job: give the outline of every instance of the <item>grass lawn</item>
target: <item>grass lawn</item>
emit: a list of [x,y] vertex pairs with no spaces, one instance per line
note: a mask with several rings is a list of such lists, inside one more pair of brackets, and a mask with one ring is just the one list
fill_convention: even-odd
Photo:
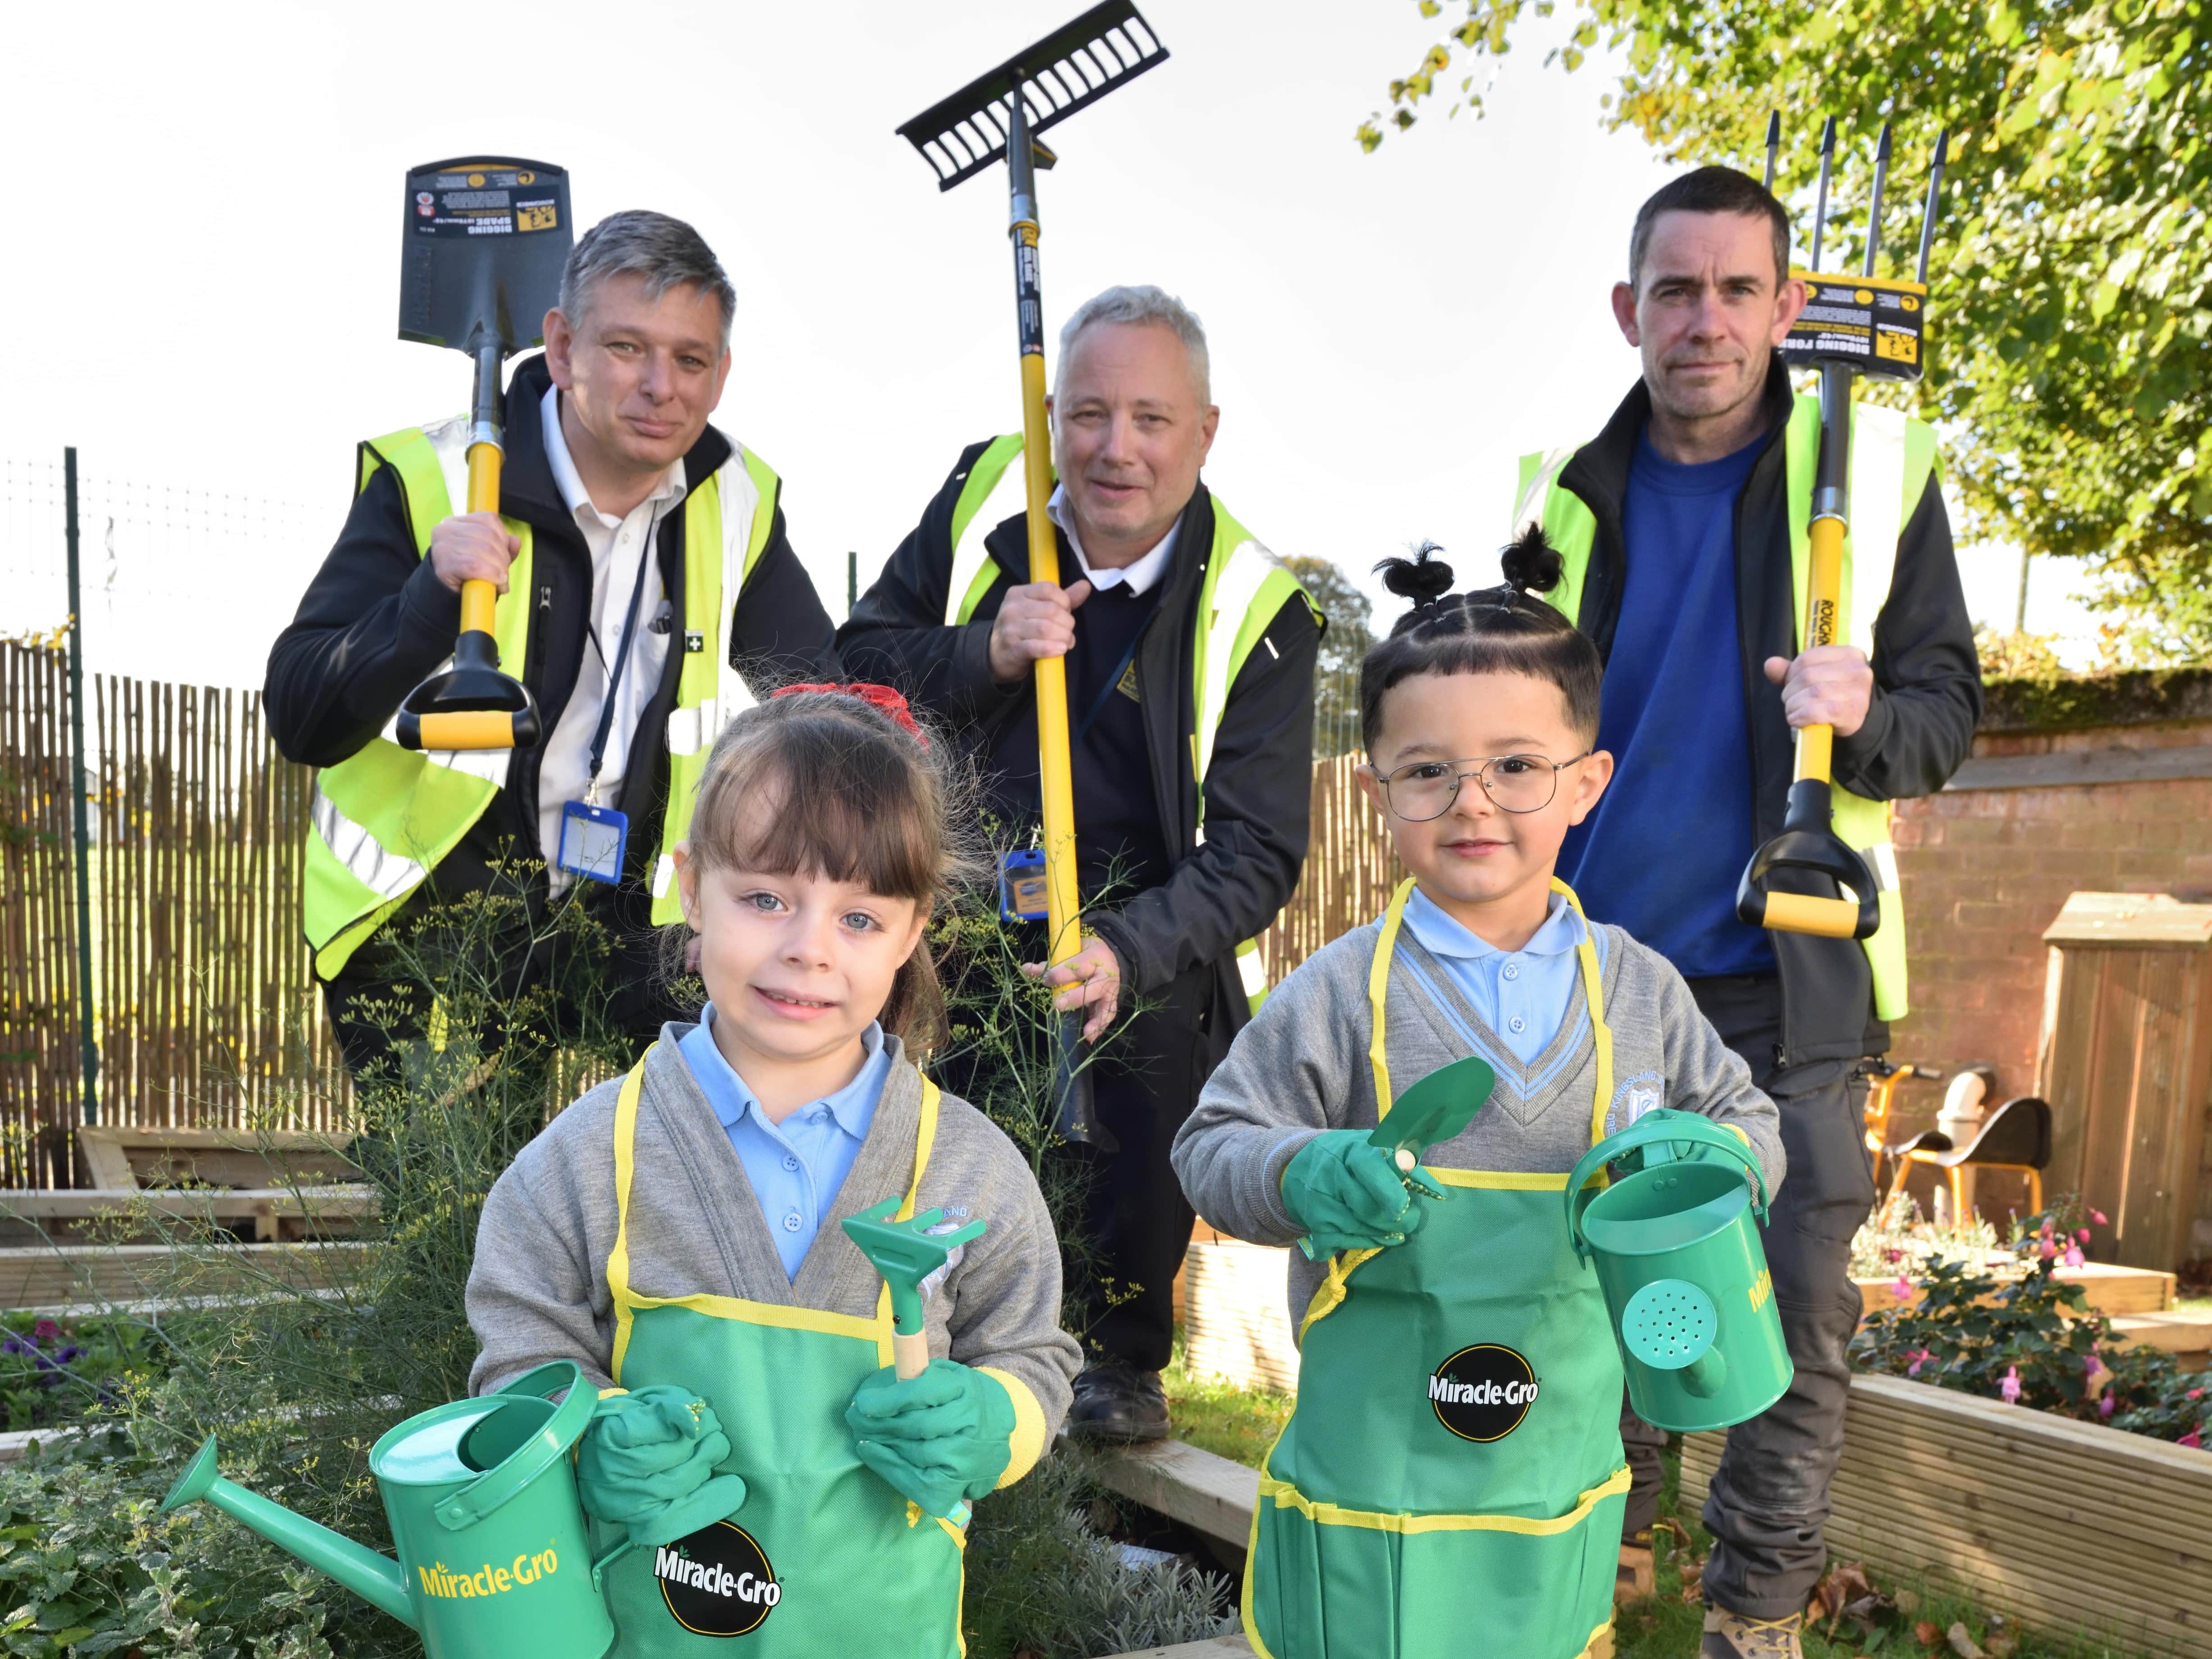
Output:
[[[1892,1620],[1865,1636],[1847,1622],[1832,1643],[1818,1624],[1808,1629],[1802,1645],[1809,1659],[1831,1659],[1832,1656],[1878,1654],[1905,1659],[1925,1652],[1913,1631],[1923,1620],[1942,1633],[1959,1622],[1991,1659],[2139,1659],[2131,1650],[2093,1641],[2057,1641],[2013,1626],[1991,1626],[1989,1615],[1966,1597],[1919,1583],[1876,1579],[1877,1588],[1895,1597],[1903,1589],[1917,1600],[1908,1616]],[[1291,1396],[1238,1389],[1216,1378],[1193,1378],[1184,1370],[1182,1340],[1179,1330],[1173,1360],[1162,1377],[1176,1438],[1255,1468],[1290,1413]],[[1693,1659],[1700,1640],[1704,1608],[1681,1601],[1682,1562],[1704,1558],[1711,1540],[1695,1517],[1678,1514],[1679,1459],[1670,1451],[1661,1509],[1662,1517],[1679,1518],[1693,1540],[1688,1552],[1672,1547],[1662,1526],[1656,1598],[1621,1613],[1616,1632],[1618,1659]],[[1934,1651],[1946,1659],[1953,1653],[1939,1633]],[[2035,1517],[2023,1516],[2020,1525],[2036,1525]]]

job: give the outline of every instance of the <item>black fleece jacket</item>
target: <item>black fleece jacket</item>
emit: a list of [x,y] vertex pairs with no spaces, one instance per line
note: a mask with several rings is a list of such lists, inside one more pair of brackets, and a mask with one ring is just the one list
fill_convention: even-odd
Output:
[[[1832,778],[1862,796],[1888,800],[1936,793],[1967,756],[1983,702],[1978,664],[1938,477],[1933,477],[1899,537],[1892,586],[1874,628],[1874,688],[1865,723],[1833,744]],[[1760,845],[1780,831],[1796,757],[1779,689],[1765,678],[1765,659],[1797,655],[1784,435],[1795,394],[1778,355],[1770,367],[1763,395],[1768,436],[1735,504],[1739,653],[1749,721],[1755,839]],[[1858,943],[1773,933],[1784,1001],[1780,1063],[1855,1059],[1887,1048],[1887,1026],[1874,1018],[1870,970]],[[1589,506],[1597,525],[1578,623],[1607,656],[1617,629],[1629,554],[1622,537],[1622,507],[1631,463],[1652,410],[1648,389],[1639,380],[1596,439],[1579,450],[1562,471],[1559,483]],[[1805,887],[1834,895],[1834,884],[1808,877]]]
[[[356,498],[343,529],[270,654],[263,696],[272,735],[282,753],[299,764],[331,766],[356,754],[385,727],[410,690],[450,656],[459,632],[459,599],[419,554],[396,472],[382,466]],[[537,700],[544,732],[551,732],[577,681],[586,647],[593,574],[589,551],[554,479],[543,441],[540,404],[550,381],[542,355],[516,366],[507,391],[500,511],[532,526],[534,600],[523,680]],[[819,678],[835,671],[832,629],[810,579],[788,544],[779,490],[770,537],[737,600],[728,633],[732,659],[758,692],[791,678]],[[630,741],[633,757],[617,806],[630,817],[625,888],[648,877],[658,851],[669,775],[664,732],[684,662],[681,648],[669,650],[661,682]],[[447,896],[481,888],[506,842],[519,856],[537,857],[538,749],[515,754],[504,790],[426,885]],[[684,634],[684,514],[670,513],[660,527],[657,552],[677,642]],[[710,424],[684,459],[689,480],[702,481],[733,453],[730,441]]]
[[[1194,622],[1215,521],[1211,492],[1200,483],[1180,518],[1174,557],[1134,659],[1154,797],[1173,870],[1165,884],[1085,914],[1085,922],[1115,950],[1128,987],[1139,996],[1158,993],[1186,970],[1211,964],[1212,993],[1197,1016],[1214,1061],[1249,1016],[1235,960],[1236,947],[1268,926],[1295,889],[1305,855],[1310,829],[1314,673],[1321,629],[1315,612],[1297,598],[1281,605],[1231,686],[1204,787],[1204,842],[1199,843],[1200,788],[1193,775]],[[837,635],[848,672],[899,686],[911,700],[957,727],[969,754],[986,757],[1008,726],[1035,721],[1032,678],[1000,685],[988,662],[990,629],[1009,587],[1027,581],[1027,514],[1007,518],[990,531],[984,544],[997,568],[994,583],[966,625],[944,625],[952,557],[951,518],[962,487],[987,442],[970,446]],[[1058,532],[1063,568],[1075,568],[1066,536]]]

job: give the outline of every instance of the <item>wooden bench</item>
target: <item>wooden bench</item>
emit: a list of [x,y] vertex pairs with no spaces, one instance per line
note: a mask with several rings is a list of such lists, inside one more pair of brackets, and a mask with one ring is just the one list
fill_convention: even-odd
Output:
[[356,1277],[365,1246],[355,1243],[238,1243],[193,1253],[187,1282],[180,1286],[178,1253],[165,1244],[90,1245],[56,1244],[0,1249],[0,1308],[51,1313],[64,1310],[89,1312],[164,1297],[182,1289],[193,1295],[256,1294],[274,1282],[298,1288],[327,1288]]
[[328,1187],[225,1188],[222,1188],[26,1189],[0,1191],[0,1218],[22,1221],[41,1234],[75,1231],[72,1224],[103,1220],[112,1223],[195,1221],[225,1228],[252,1223],[257,1243],[302,1237],[311,1220],[319,1233],[350,1231],[375,1212],[376,1201],[372,1188],[350,1184]]
[[256,1241],[269,1242],[324,1233],[351,1231],[375,1211],[373,1190],[357,1181],[360,1171],[347,1156],[351,1133],[85,1126],[76,1130],[79,1167],[92,1178],[88,1188],[0,1190],[0,1223],[15,1222],[17,1233],[45,1237],[76,1233],[94,1221],[112,1226],[139,1219],[151,1231],[163,1222],[191,1221],[228,1230],[250,1224]]
[[346,1154],[353,1136],[348,1131],[327,1135],[305,1132],[88,1126],[76,1130],[78,1153],[95,1189],[120,1189],[204,1186],[255,1189],[276,1188],[294,1183],[323,1185],[356,1180],[361,1173]]

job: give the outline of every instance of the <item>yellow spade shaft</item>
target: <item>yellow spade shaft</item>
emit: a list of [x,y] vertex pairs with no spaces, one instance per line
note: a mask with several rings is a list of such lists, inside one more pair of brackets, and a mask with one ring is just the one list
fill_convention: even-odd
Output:
[[[1048,960],[1055,966],[1075,955],[1081,945],[1065,659],[1054,656],[1036,659],[1033,666],[1040,752],[1040,773],[1049,936]],[[1041,349],[1022,353],[1024,462],[1030,583],[1059,586],[1060,580],[1054,528],[1046,509],[1052,487],[1050,436],[1047,416],[1044,357]],[[1013,234],[1033,263],[1038,232],[1034,222],[1017,221]]]
[[[468,451],[468,477],[466,512],[499,511],[502,451],[498,444],[482,441],[471,444]],[[461,592],[461,631],[493,635],[496,591],[493,583],[481,580],[465,580]]]

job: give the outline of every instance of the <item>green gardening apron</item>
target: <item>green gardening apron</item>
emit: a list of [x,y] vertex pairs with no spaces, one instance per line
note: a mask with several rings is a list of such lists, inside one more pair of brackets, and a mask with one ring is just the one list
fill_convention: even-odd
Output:
[[[714,1295],[644,1296],[631,1290],[627,1231],[642,1061],[624,1082],[613,1131],[619,1230],[605,1271],[618,1322],[611,1371],[623,1387],[674,1382],[708,1400],[732,1445],[723,1470],[744,1476],[750,1495],[734,1515],[661,1549],[634,1549],[609,1569],[608,1594],[622,1656],[744,1655],[789,1659],[895,1652],[919,1659],[951,1659],[965,1651],[960,1632],[964,1535],[949,1522],[926,1516],[858,1459],[842,1413],[860,1381],[892,1362],[892,1322],[886,1291],[872,1319]],[[898,1217],[910,1217],[938,1124],[939,1091],[925,1078],[912,1181]]]
[[[1629,1477],[1618,1431],[1624,1375],[1596,1276],[1576,1259],[1560,1215],[1566,1176],[1426,1167],[1452,1191],[1401,1246],[1337,1255],[1304,1319],[1297,1407],[1262,1465],[1243,1604],[1244,1630],[1262,1659],[1411,1659],[1474,1650],[1525,1659],[1609,1659],[1613,1590]],[[1410,879],[1388,907],[1370,972],[1370,1060],[1380,1113],[1394,1100],[1385,1059],[1384,997]],[[1612,1055],[1595,948],[1586,932],[1577,955],[1596,1042],[1595,1137],[1612,1091]]]

